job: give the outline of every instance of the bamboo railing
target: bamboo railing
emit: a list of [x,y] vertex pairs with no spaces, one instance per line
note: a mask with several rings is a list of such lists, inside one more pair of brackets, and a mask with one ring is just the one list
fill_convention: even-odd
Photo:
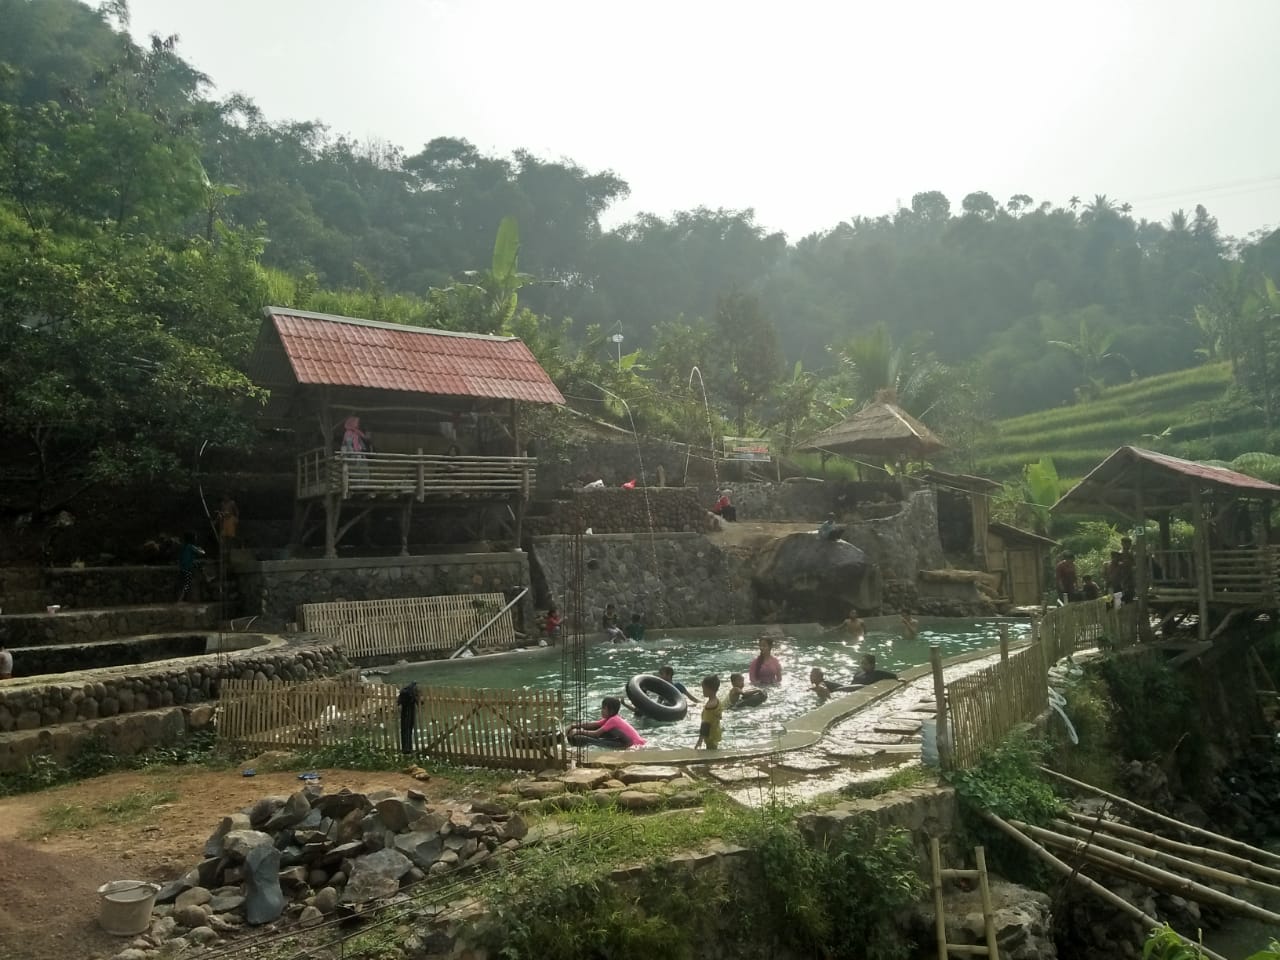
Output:
[[1037,642],[981,670],[947,684],[946,692],[951,741],[951,765],[963,769],[974,765],[984,751],[1000,743],[1011,730],[1019,724],[1034,721],[1048,707],[1048,685],[1043,643]]
[[525,457],[452,456],[422,453],[358,453],[317,448],[300,455],[297,461],[297,496],[302,499],[335,493],[346,499],[355,496],[406,496],[422,501],[429,498],[519,496],[527,498],[535,480],[536,459]]
[[451,653],[468,640],[490,620],[497,618],[472,646],[481,649],[511,647],[516,641],[511,611],[502,612],[508,601],[501,593],[485,593],[359,601],[339,601],[299,605],[299,621],[302,629],[335,639],[350,658],[361,658],[400,654],[434,652]]
[[[358,740],[379,751],[400,750],[400,711],[397,686],[328,679],[298,682],[225,680],[221,685],[217,724],[219,741],[256,749],[314,749]],[[567,747],[559,736],[564,706],[558,691],[512,690],[422,687],[412,730],[413,753],[461,764],[508,769],[539,769],[567,764]]]
[[1119,648],[1130,646],[1137,641],[1139,606],[1135,604],[1126,604],[1117,609],[1110,598],[1100,598],[1049,608],[1036,627],[1038,637],[1044,646],[1047,666],[1070,656],[1078,650],[1104,646]]

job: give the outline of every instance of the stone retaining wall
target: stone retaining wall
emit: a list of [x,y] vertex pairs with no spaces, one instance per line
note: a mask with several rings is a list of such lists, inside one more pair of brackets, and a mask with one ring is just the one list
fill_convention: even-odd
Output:
[[0,773],[16,773],[28,769],[33,756],[45,756],[65,764],[86,742],[100,742],[105,750],[116,756],[133,756],[155,747],[175,745],[191,733],[210,729],[214,715],[214,705],[204,704],[139,711],[108,718],[63,724],[55,727],[0,733]]
[[599,479],[608,487],[616,487],[629,480],[645,481],[652,486],[681,486],[689,482],[710,482],[714,476],[711,463],[698,456],[689,457],[687,445],[641,437],[639,444],[629,435],[620,432],[617,440],[601,440],[555,448],[547,447],[537,452],[537,494],[542,497],[551,496],[569,488],[581,488],[585,483]]
[[[598,626],[606,603],[614,603],[625,619],[634,611],[640,611],[647,626],[703,626],[753,622],[750,575],[736,559],[699,533],[593,535],[583,538],[584,558],[585,613],[590,630]],[[534,538],[532,552],[539,603],[552,602],[563,606],[570,587],[572,537],[553,536]]]
[[670,487],[652,487],[645,490],[628,490],[617,488],[572,491],[567,500],[556,501],[548,515],[526,519],[525,532],[529,537],[575,533],[580,528],[590,528],[596,534],[644,532],[705,532],[713,529],[715,521],[708,510],[710,502],[704,505],[699,501],[696,488]]
[[298,638],[268,646],[180,660],[158,661],[153,664],[118,667],[26,680],[17,679],[0,684],[0,734],[157,708],[216,699],[218,684],[224,678],[301,680],[334,675],[346,668],[346,660],[334,644]]
[[884,580],[915,581],[919,571],[942,568],[945,564],[937,524],[936,496],[932,489],[924,489],[913,494],[897,514],[881,519],[856,521],[846,524],[845,540],[862,550],[869,561],[878,565]]
[[72,608],[165,604],[174,603],[180,584],[176,564],[74,568],[64,567],[47,568],[43,572],[43,587],[47,603]]
[[39,613],[0,616],[0,642],[11,648],[98,642],[111,639],[167,632],[179,633],[214,629],[218,621],[218,609],[216,605],[189,604],[182,605],[131,607],[105,610],[65,610],[56,614]]
[[[468,553],[389,558],[307,559],[272,561],[236,561],[233,565],[245,616],[261,616],[268,625],[296,621],[298,605],[313,602],[350,601],[497,592],[502,593],[530,584],[528,555],[521,551],[505,553]],[[532,603],[528,599],[514,610],[517,629],[532,622]]]

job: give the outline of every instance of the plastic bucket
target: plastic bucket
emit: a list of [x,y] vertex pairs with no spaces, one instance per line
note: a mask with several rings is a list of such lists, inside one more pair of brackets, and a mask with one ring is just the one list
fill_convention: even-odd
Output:
[[100,911],[100,925],[108,933],[118,936],[136,936],[146,931],[151,924],[151,915],[160,887],[154,883],[132,880],[122,880],[105,883],[97,889],[101,898]]
[[925,766],[935,768],[939,767],[941,762],[938,744],[936,719],[929,719],[924,722],[921,729],[922,739],[922,759]]

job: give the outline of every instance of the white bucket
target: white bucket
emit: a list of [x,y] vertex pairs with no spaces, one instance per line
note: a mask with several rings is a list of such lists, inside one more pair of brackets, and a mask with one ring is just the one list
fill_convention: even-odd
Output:
[[101,898],[100,911],[100,924],[105,931],[116,936],[137,936],[149,928],[156,897],[160,889],[159,885],[144,881],[123,880],[109,882],[99,887],[98,892]]

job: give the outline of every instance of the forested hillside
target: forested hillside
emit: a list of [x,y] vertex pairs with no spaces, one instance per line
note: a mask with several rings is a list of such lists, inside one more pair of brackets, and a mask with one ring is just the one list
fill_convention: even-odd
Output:
[[[1238,240],[1222,237],[1210,210],[1172,211],[1165,222],[1135,220],[1123,198],[993,197],[978,189],[954,202],[923,184],[908,206],[874,218],[833,210],[830,230],[797,239],[770,232],[747,210],[692,210],[642,215],[609,230],[601,218],[628,190],[624,171],[595,171],[523,151],[490,157],[449,131],[425,144],[357,143],[317,119],[268,117],[242,96],[221,99],[172,37],[140,48],[128,39],[123,1],[92,9],[74,0],[0,0],[0,416],[26,455],[24,470],[59,491],[39,498],[45,507],[85,484],[181,474],[194,446],[246,443],[246,405],[255,394],[240,370],[262,305],[267,302],[459,329],[503,330],[524,336],[575,404],[618,418],[625,397],[641,429],[681,438],[707,437],[705,412],[690,392],[690,366],[704,372],[713,413],[734,430],[769,435],[784,449],[882,389],[946,434],[958,458],[1004,468],[1013,455],[975,446],[993,419],[1071,404],[1133,379],[1221,360],[1239,417],[1255,416],[1271,436],[1278,300],[1266,279],[1280,276],[1280,233]],[[505,218],[519,231],[519,248],[494,243]]]

